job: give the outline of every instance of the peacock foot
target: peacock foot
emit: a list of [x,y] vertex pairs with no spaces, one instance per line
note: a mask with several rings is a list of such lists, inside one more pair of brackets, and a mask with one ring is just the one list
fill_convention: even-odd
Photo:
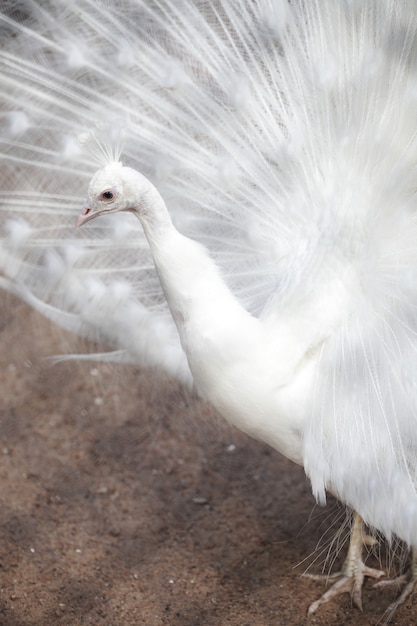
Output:
[[364,524],[362,518],[355,512],[348,553],[340,572],[335,573],[329,576],[323,575],[313,575],[307,574],[306,576],[314,580],[319,580],[326,579],[326,581],[336,580],[332,586],[317,600],[311,604],[308,610],[308,614],[312,614],[316,612],[319,607],[343,593],[350,593],[355,606],[362,610],[362,589],[365,577],[378,579],[385,575],[384,571],[366,566],[362,558],[363,545],[374,543],[373,539],[364,534],[363,530]]
[[393,579],[376,582],[374,586],[378,588],[385,587],[394,586],[399,588],[404,586],[399,596],[394,602],[390,604],[385,613],[386,619],[387,617],[386,624],[390,621],[396,611],[413,593],[417,587],[417,550],[412,547],[411,556],[411,564],[408,573],[399,576]]
[[336,580],[332,586],[317,600],[309,606],[308,613],[313,614],[322,605],[335,598],[345,592],[351,594],[353,604],[362,611],[362,588],[365,577],[378,579],[385,575],[385,571],[367,567],[361,559],[358,559],[354,564],[346,560],[341,571],[330,576],[322,575],[306,575],[313,580]]

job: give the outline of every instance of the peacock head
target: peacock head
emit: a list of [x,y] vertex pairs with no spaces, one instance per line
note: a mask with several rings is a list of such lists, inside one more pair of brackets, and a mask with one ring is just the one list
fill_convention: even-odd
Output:
[[146,206],[146,198],[151,186],[148,180],[140,173],[128,167],[124,167],[121,162],[112,162],[96,172],[89,185],[87,201],[85,206],[77,220],[78,227],[100,215],[124,211],[130,211],[134,212],[140,210],[141,206]]

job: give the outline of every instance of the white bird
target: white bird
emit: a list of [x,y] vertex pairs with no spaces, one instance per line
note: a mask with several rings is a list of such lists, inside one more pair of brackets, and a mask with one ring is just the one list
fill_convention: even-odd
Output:
[[[310,607],[311,612],[342,591],[349,591],[360,608],[363,577],[379,578],[383,573],[366,567],[362,561],[363,521],[390,539],[397,536],[413,550],[411,575],[392,611],[412,593],[417,575],[417,392],[414,373],[417,369],[417,131],[417,12],[414,1],[374,0],[262,0],[236,3],[181,0],[126,0],[111,7],[84,0],[67,3],[29,0],[13,13],[13,6],[0,14],[6,41],[0,53],[0,93],[3,146],[1,179],[3,236],[0,247],[1,286],[16,293],[60,325],[93,338],[105,338],[116,350],[96,358],[117,358],[160,367],[196,388],[227,420],[303,465],[319,503],[328,490],[356,511],[348,557],[335,585]],[[83,153],[77,140],[81,133],[105,164],[93,177],[79,225],[105,214],[131,211],[142,223],[144,238],[127,215],[104,218],[75,233],[72,219],[91,171],[91,157]],[[130,169],[119,164],[119,140]]]

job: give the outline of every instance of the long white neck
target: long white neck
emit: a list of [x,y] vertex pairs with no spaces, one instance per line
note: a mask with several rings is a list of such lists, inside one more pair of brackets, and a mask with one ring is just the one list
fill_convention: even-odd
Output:
[[165,205],[157,190],[150,186],[136,213],[146,234],[165,295],[178,330],[198,391],[228,420],[252,436],[266,441],[296,461],[301,462],[301,444],[300,429],[293,411],[280,406],[279,395],[293,377],[294,357],[276,334],[267,332],[263,323],[249,314],[235,298],[223,280],[216,266],[202,246],[180,234],[173,225]]
[[248,313],[235,298],[223,280],[215,264],[204,247],[179,233],[173,224],[163,199],[154,187],[150,186],[144,201],[142,200],[140,211],[135,212],[142,225],[149,244],[164,293],[181,338],[183,346],[190,360],[197,344],[206,339],[218,340],[223,334],[240,335],[245,331],[253,333],[260,322]]

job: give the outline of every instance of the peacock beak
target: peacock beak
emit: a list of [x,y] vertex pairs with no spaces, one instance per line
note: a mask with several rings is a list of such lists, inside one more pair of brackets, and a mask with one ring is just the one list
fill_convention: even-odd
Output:
[[88,221],[92,219],[99,214],[98,213],[97,211],[92,211],[90,207],[88,205],[83,208],[83,209],[77,220],[76,224],[77,228],[80,227]]

